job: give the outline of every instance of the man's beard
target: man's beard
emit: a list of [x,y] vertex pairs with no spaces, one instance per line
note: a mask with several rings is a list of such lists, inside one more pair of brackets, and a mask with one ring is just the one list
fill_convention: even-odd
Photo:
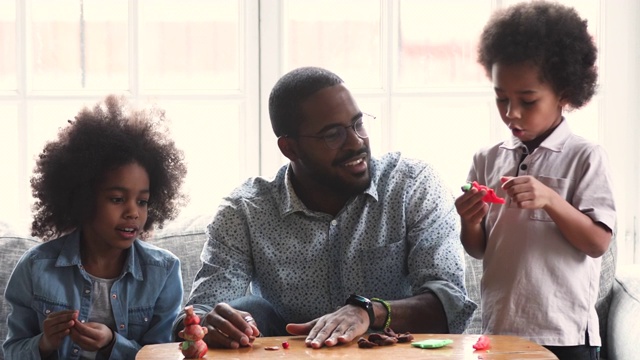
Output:
[[349,197],[359,195],[369,188],[371,181],[371,163],[369,150],[366,148],[355,154],[350,154],[335,162],[333,164],[339,164],[356,155],[366,153],[367,155],[364,160],[367,165],[367,171],[358,177],[358,181],[345,181],[344,179],[337,176],[327,176],[320,172],[316,174],[318,182],[332,190],[334,192],[342,196]]
[[370,171],[367,171],[367,173],[362,175],[362,179],[366,179],[361,182],[346,182],[339,178],[335,177],[322,177],[318,179],[319,182],[341,196],[350,197],[358,195],[362,193],[367,189],[368,189],[371,183],[371,178]]

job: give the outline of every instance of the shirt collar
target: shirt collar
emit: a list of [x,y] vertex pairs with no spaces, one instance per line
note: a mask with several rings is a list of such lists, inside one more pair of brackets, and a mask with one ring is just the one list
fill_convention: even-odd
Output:
[[[571,134],[571,130],[565,118],[556,128],[539,146],[539,147],[548,149],[555,152],[561,152],[566,144]],[[514,136],[513,136],[502,143],[499,148],[514,150],[525,146],[522,141]]]
[[291,164],[287,164],[278,172],[277,179],[277,184],[284,184],[280,187],[281,199],[284,200],[280,202],[281,209],[281,213],[283,217],[295,212],[303,212],[307,214],[311,214],[311,211],[306,207],[295,193],[291,180],[291,175],[292,169]]
[[[76,230],[65,236],[61,251],[56,261],[56,266],[60,267],[71,266],[82,266],[80,251],[80,230]],[[142,270],[139,261],[136,261],[135,251],[137,240],[127,251],[128,255],[123,268],[122,276],[127,273],[131,273],[137,280],[143,280]]]
[[[302,212],[308,215],[316,214],[307,208],[294,191],[291,181],[291,176],[292,168],[290,163],[281,168],[276,177],[276,183],[284,185],[281,187],[279,186],[280,197],[282,200],[280,203],[280,210],[283,217],[295,212]],[[364,195],[368,195],[372,197],[374,201],[378,200],[376,170],[376,161],[372,159],[370,162],[371,167],[370,171],[371,175],[371,182],[369,187],[361,194],[355,197],[358,198]],[[355,199],[351,199],[347,204],[351,203]]]

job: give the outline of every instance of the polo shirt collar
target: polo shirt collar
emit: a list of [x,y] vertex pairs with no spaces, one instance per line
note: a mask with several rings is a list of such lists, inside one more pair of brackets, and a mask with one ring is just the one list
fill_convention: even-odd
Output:
[[[541,148],[545,148],[555,152],[561,152],[566,144],[572,132],[565,118],[562,121],[555,129],[539,146]],[[525,146],[521,140],[514,136],[503,142],[500,148],[511,150],[519,149]]]

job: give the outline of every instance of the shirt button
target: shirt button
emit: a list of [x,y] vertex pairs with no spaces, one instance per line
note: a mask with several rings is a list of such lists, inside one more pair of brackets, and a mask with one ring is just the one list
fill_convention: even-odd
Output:
[[85,320],[81,320],[81,323],[85,323]]
[[74,354],[77,354],[79,350],[76,348],[74,348],[73,351]]
[[148,318],[146,316],[144,319],[145,322],[148,322]]
[[86,293],[84,294],[89,294],[91,291],[88,289],[87,288],[84,292]]
[[336,221],[335,219],[331,221],[331,223],[333,226],[337,225],[337,219]]
[[51,312],[51,310],[47,309],[45,310],[45,314],[50,314]]
[[527,170],[528,166],[525,164],[521,164],[520,167],[520,169],[524,171]]
[[115,293],[110,296],[114,299],[117,299],[117,295]]
[[124,324],[120,324],[119,328],[122,329],[126,328],[125,327],[125,325]]

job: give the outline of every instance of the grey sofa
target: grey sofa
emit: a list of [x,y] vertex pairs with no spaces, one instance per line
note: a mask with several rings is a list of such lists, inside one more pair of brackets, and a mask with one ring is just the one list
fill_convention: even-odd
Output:
[[[636,359],[640,350],[640,266],[621,269],[615,275],[615,243],[608,253],[604,255],[600,294],[597,308],[601,319],[601,332],[604,343],[602,351],[603,358],[615,360]],[[182,273],[185,288],[184,299],[185,303],[189,294],[193,279],[200,266],[200,254],[205,238],[204,230],[212,216],[205,215],[185,218],[169,224],[163,229],[156,231],[149,241],[157,246],[167,249],[179,256],[182,262]],[[40,242],[26,236],[19,236],[6,226],[0,223],[0,287],[3,293],[9,276],[16,262],[25,251]],[[481,262],[466,256],[466,286],[471,298],[479,303],[479,286],[482,269]],[[2,322],[0,329],[0,339],[6,339],[6,319],[10,310],[3,297],[0,300],[0,318]],[[480,308],[475,314],[466,332],[472,334],[480,334]],[[4,358],[0,353],[0,359]]]

